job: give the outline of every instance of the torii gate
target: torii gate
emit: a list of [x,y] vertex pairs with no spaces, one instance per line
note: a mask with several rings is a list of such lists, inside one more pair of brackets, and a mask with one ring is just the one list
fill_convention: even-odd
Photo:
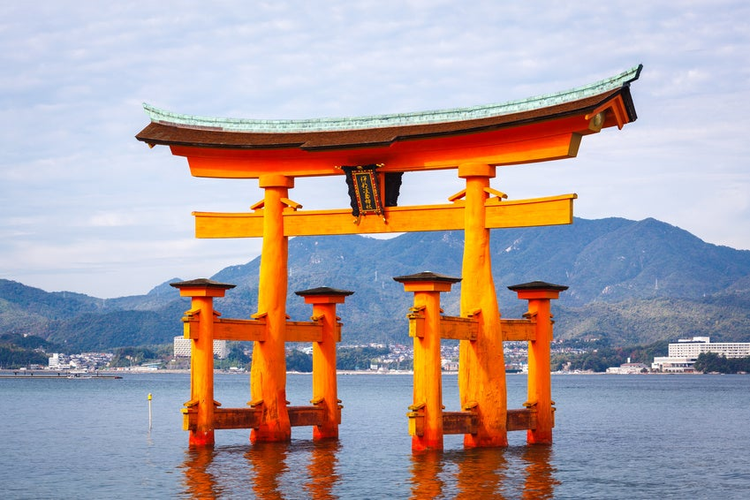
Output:
[[[574,194],[523,200],[506,200],[507,195],[489,186],[497,167],[575,157],[583,137],[613,126],[620,128],[637,118],[629,87],[642,71],[640,65],[613,77],[569,91],[503,104],[428,112],[339,119],[263,120],[204,118],[168,112],[143,104],[152,122],[135,137],[151,146],[168,145],[173,155],[186,157],[193,177],[257,179],[266,195],[246,213],[194,212],[197,238],[263,237],[257,313],[252,325],[236,326],[229,339],[255,340],[251,373],[252,441],[283,441],[291,438],[291,415],[298,425],[314,425],[315,418],[303,418],[304,408],[290,413],[286,401],[285,342],[291,338],[290,329],[297,331],[313,326],[291,325],[286,318],[288,237],[295,236],[464,230],[465,240],[462,271],[461,318],[453,319],[450,338],[461,338],[459,373],[460,406],[470,415],[458,415],[457,432],[465,432],[465,446],[506,446],[509,427],[502,342],[511,338],[536,340],[527,327],[501,321],[491,272],[490,229],[567,224],[572,223]],[[402,207],[396,206],[401,173],[453,168],[465,182],[464,190],[449,197],[447,204]],[[353,210],[302,210],[302,205],[288,197],[296,176],[347,176]],[[189,402],[187,411],[203,415],[190,420],[192,445],[213,444],[213,403],[206,394]],[[421,322],[416,296],[426,290],[447,291],[453,281],[439,276],[400,277],[407,291],[415,291],[414,331]],[[428,441],[418,439],[431,418],[415,395],[412,432],[414,448],[442,448],[442,422]],[[548,304],[564,287],[513,287],[535,309],[546,299],[546,327],[551,335]],[[518,426],[529,430],[529,442],[551,442],[552,409],[550,399],[545,416],[534,414],[536,423]],[[232,285],[186,282],[183,295],[198,297],[220,296]],[[546,338],[547,368],[529,388],[529,406],[536,406],[541,393],[549,393],[549,342]],[[213,317],[213,310],[201,299],[189,313],[208,307],[206,315]],[[200,335],[189,330],[196,317],[187,314],[185,335]],[[330,303],[344,302],[329,294]],[[543,419],[548,429],[538,428]],[[504,329],[517,335],[503,335]]]

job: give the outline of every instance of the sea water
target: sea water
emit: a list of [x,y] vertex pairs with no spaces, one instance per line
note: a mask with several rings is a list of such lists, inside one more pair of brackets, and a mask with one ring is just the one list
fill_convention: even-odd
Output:
[[[0,495],[4,498],[430,498],[695,498],[745,499],[750,493],[750,376],[652,375],[554,375],[551,383],[557,410],[553,446],[525,446],[525,432],[509,432],[510,445],[503,449],[463,449],[462,436],[446,436],[444,452],[412,454],[406,414],[412,398],[412,375],[339,375],[339,394],[344,406],[338,442],[313,443],[310,428],[294,428],[291,443],[250,445],[247,430],[216,430],[216,446],[210,450],[188,450],[187,433],[181,430],[180,407],[189,397],[189,374],[125,374],[122,379],[0,379]],[[248,374],[216,374],[216,398],[225,407],[243,407],[250,400]],[[311,395],[311,375],[288,374],[287,398],[292,405],[307,405]],[[508,375],[509,408],[520,408],[525,400],[526,376]],[[459,410],[456,375],[446,375],[443,382],[446,411]],[[149,429],[148,393],[153,395]]]

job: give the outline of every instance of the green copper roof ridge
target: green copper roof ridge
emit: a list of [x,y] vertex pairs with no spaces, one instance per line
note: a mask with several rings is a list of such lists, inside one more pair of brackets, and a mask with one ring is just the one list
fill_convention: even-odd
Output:
[[583,86],[555,93],[502,103],[460,108],[344,118],[289,119],[254,119],[203,117],[180,114],[160,109],[143,102],[143,105],[152,122],[163,123],[192,128],[206,128],[237,132],[278,133],[317,132],[393,127],[398,126],[421,125],[486,118],[533,110],[583,99],[628,86],[633,81],[638,80],[643,65],[638,65],[615,76]]

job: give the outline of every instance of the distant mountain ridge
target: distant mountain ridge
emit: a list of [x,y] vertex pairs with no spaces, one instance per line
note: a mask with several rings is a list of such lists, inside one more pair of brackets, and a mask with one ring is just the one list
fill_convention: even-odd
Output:
[[[570,226],[493,230],[491,244],[494,280],[503,317],[519,317],[526,308],[506,286],[540,279],[570,287],[553,306],[556,338],[606,338],[614,345],[643,343],[702,334],[718,339],[750,341],[750,251],[708,244],[686,231],[654,219],[638,221],[612,218],[596,220],[577,219]],[[407,233],[387,241],[359,236],[296,237],[289,241],[289,313],[293,319],[306,320],[312,309],[292,292],[321,285],[355,291],[338,310],[344,324],[344,343],[408,342],[405,314],[413,299],[392,277],[427,270],[460,277],[464,234],[459,232]],[[0,280],[0,333],[31,333],[74,350],[103,350],[121,346],[168,343],[181,332],[180,316],[189,305],[168,282],[156,286],[148,295],[105,299],[67,292],[49,293],[7,280]],[[245,264],[227,267],[210,278],[238,285],[215,303],[222,316],[246,318],[257,311],[257,285],[260,257]],[[441,295],[446,314],[459,314],[460,284],[450,293]]]

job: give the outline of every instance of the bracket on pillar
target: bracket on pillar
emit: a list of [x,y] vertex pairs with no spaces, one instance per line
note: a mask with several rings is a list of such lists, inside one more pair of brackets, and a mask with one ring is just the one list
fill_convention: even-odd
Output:
[[[505,199],[509,198],[507,194],[499,191],[490,187],[485,187],[483,190],[491,196],[487,199],[486,203],[492,204],[501,202],[504,198]],[[493,199],[492,195],[496,196]]]
[[409,321],[409,336],[413,338],[423,338],[425,330],[425,317],[424,312],[425,306],[415,306],[410,308],[410,312],[406,315]]
[[300,203],[294,201],[288,198],[282,197],[280,201],[287,207],[293,211],[295,211],[303,207]]
[[462,189],[462,190],[456,193],[448,198],[448,201],[455,203],[465,198],[466,194],[466,189]]
[[422,402],[420,403],[413,404],[408,407],[409,411],[406,415],[409,419],[409,434],[412,436],[416,436],[420,437],[424,435],[424,427],[425,409],[426,403]]

